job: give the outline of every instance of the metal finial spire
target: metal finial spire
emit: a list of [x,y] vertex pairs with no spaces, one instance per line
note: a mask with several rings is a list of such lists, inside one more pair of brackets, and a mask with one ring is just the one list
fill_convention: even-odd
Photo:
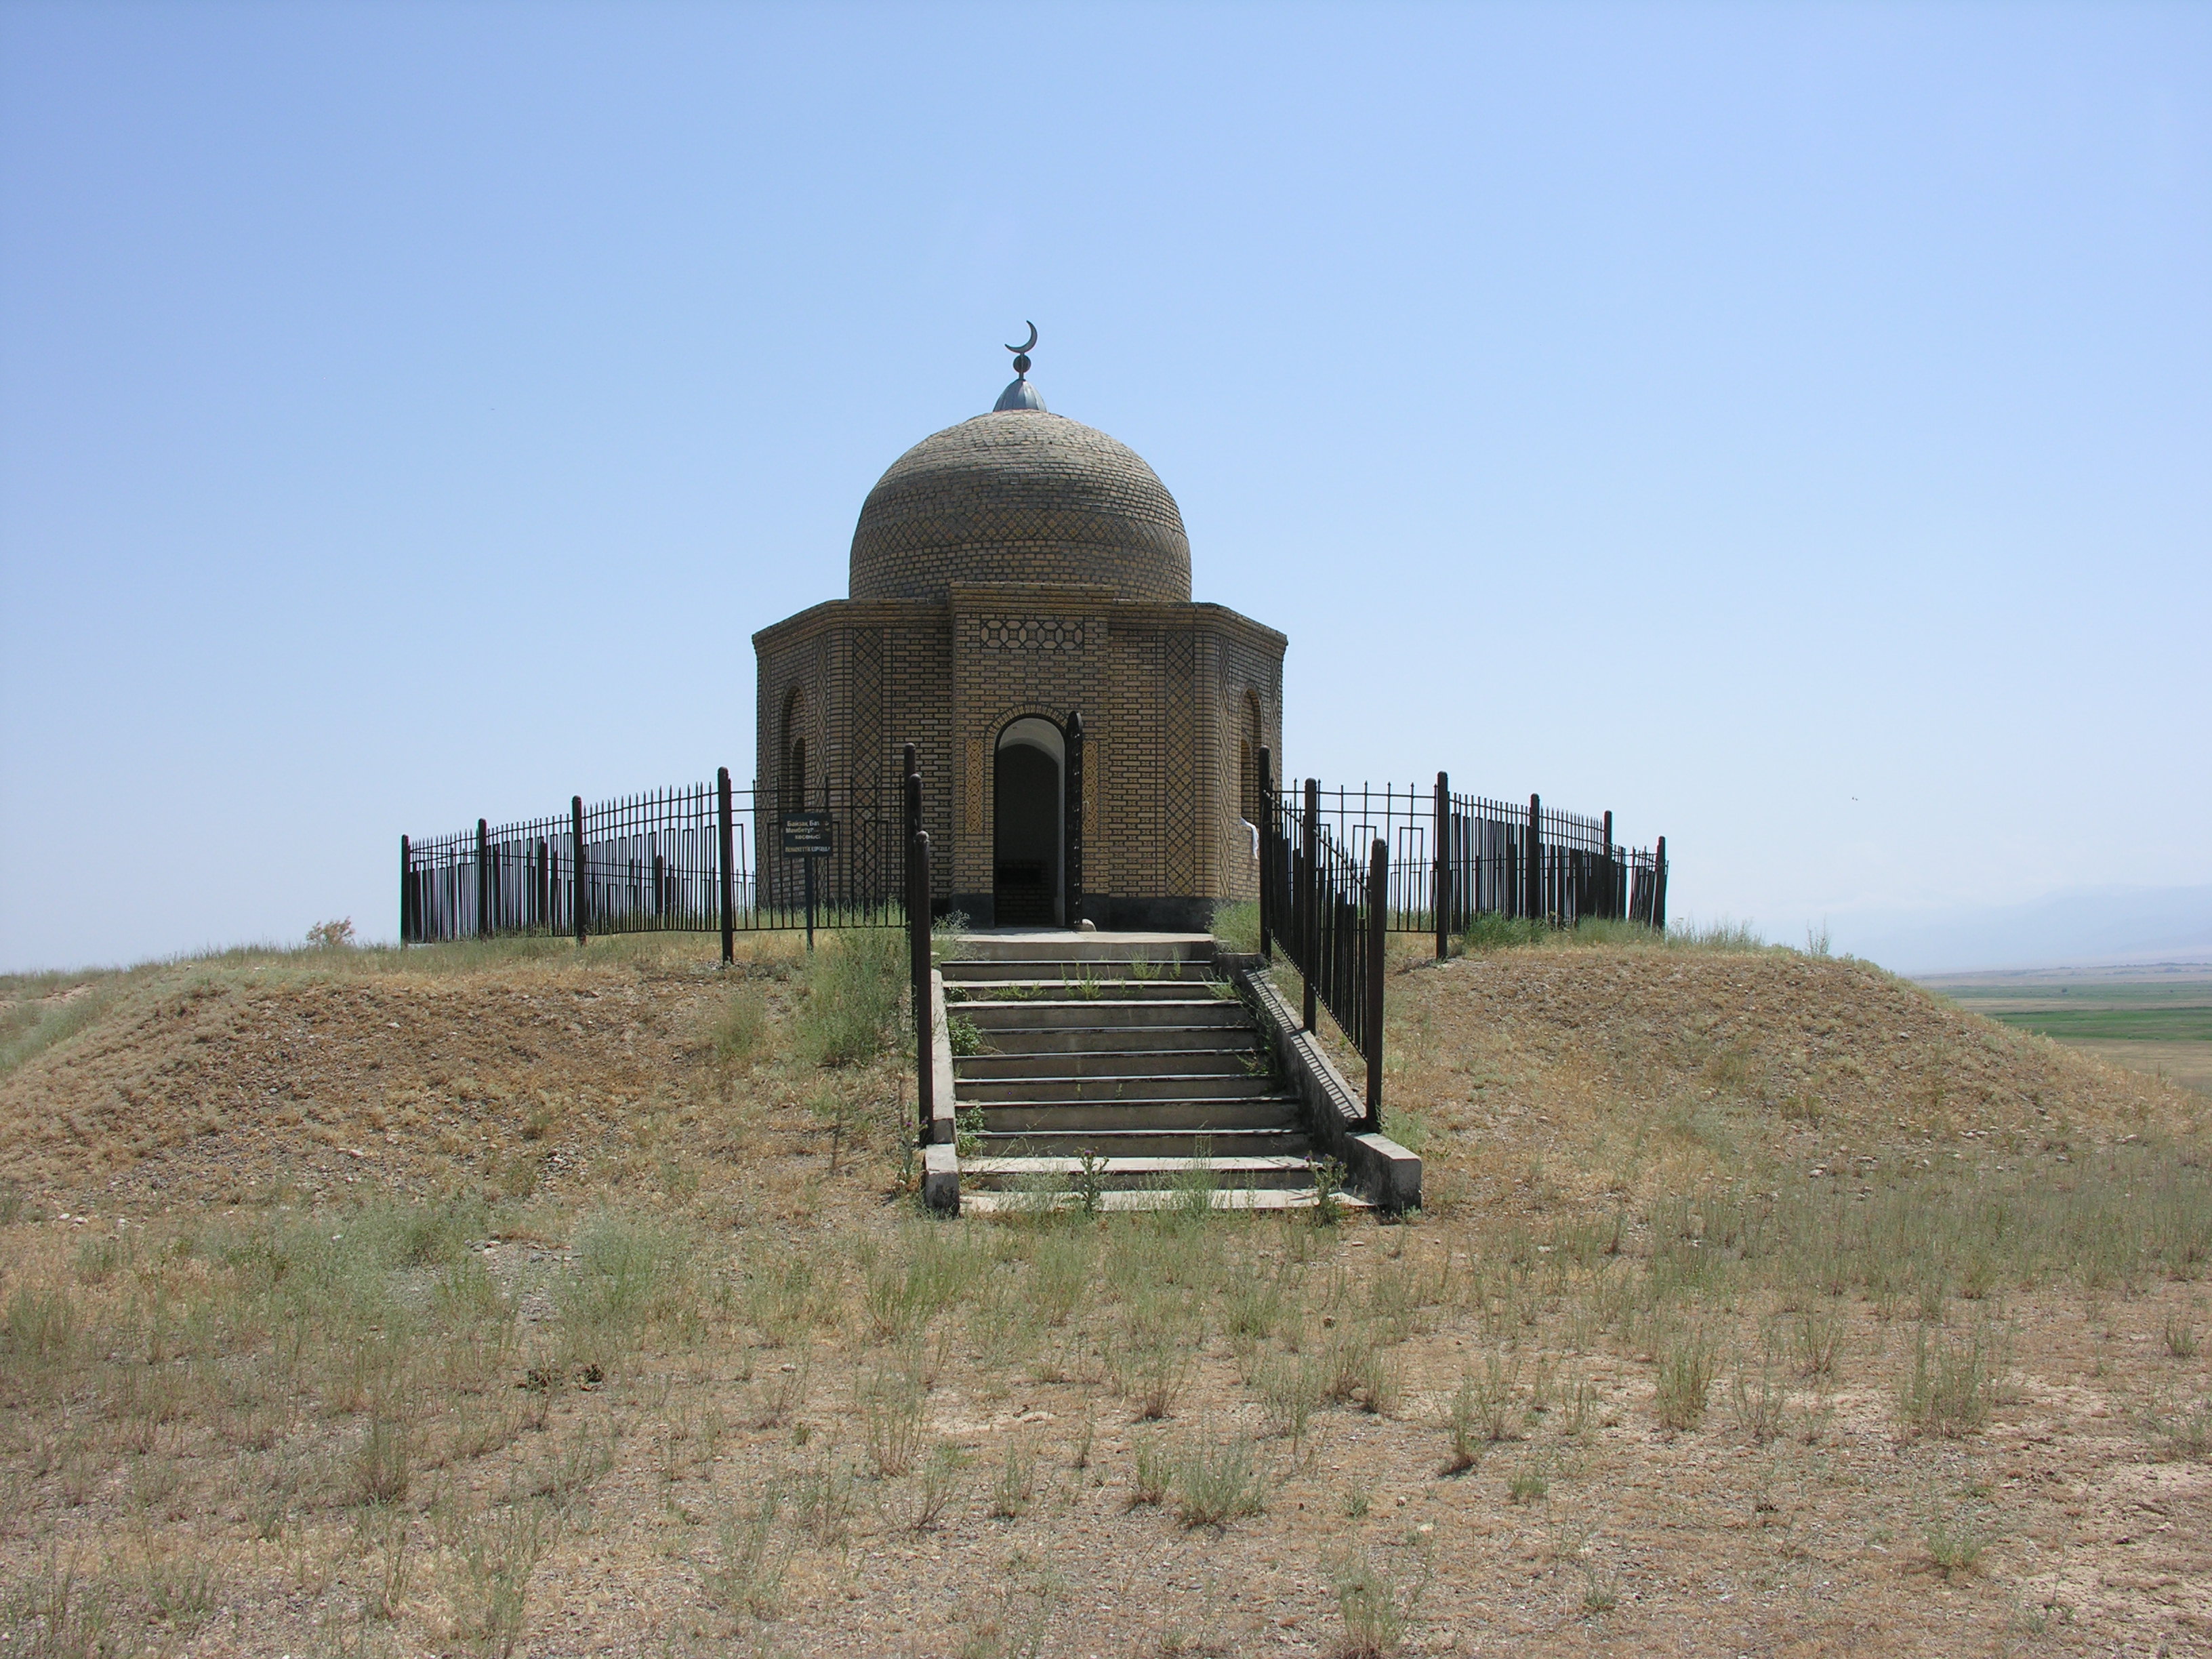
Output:
[[1027,354],[1037,343],[1038,333],[1036,325],[1030,321],[1028,339],[1021,345],[1007,345],[1006,349],[1015,354],[1012,364],[1018,378],[1006,388],[994,405],[994,413],[1017,410],[1045,411],[1042,399],[1025,378],[1032,362]]

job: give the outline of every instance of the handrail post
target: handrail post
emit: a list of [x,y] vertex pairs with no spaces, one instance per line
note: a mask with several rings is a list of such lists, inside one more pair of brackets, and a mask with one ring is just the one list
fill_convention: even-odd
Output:
[[[934,1112],[933,1032],[931,983],[929,894],[930,887],[930,842],[927,831],[917,831],[912,840],[908,866],[908,912],[910,960],[910,987],[915,1036],[917,1071],[918,1146],[930,1145]],[[918,793],[918,777],[909,775],[909,793]]]
[[575,941],[580,947],[586,945],[587,935],[588,888],[585,862],[585,846],[582,803],[580,795],[572,797],[572,850],[574,864],[574,894],[573,917]]
[[1449,858],[1449,779],[1446,771],[1437,771],[1434,802],[1435,872],[1432,883],[1431,903],[1434,915],[1436,959],[1440,962],[1448,959],[1451,872]]
[[1276,814],[1270,750],[1263,744],[1257,753],[1257,799],[1253,805],[1260,821],[1254,825],[1258,834],[1259,868],[1259,953],[1263,962],[1272,961],[1273,933],[1271,911],[1273,883],[1271,879]]
[[1316,779],[1310,777],[1304,781],[1304,806],[1302,838],[1304,854],[1304,872],[1297,901],[1301,910],[1299,935],[1305,958],[1299,963],[1303,985],[1302,1029],[1310,1034],[1317,1029],[1317,998],[1315,980],[1317,970],[1318,850],[1319,786]]
[[400,910],[400,943],[403,949],[412,940],[414,930],[411,857],[410,839],[404,834],[400,838],[401,867]]
[[1364,1026],[1364,1048],[1367,1062],[1365,1133],[1380,1132],[1383,1078],[1383,1029],[1389,854],[1388,842],[1379,837],[1372,842],[1367,884],[1367,922]]
[[734,897],[733,862],[734,845],[732,779],[727,767],[718,768],[717,784],[719,823],[720,897],[722,963],[726,966],[734,963]]

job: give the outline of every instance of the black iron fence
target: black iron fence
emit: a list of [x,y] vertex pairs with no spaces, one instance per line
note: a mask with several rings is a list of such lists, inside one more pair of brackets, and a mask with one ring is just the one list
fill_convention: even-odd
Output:
[[[473,830],[401,842],[401,939],[411,944],[507,935],[721,930],[733,932],[903,925],[906,839],[900,798],[823,779],[799,792],[732,788],[726,768],[715,781],[589,804],[573,797],[568,813],[495,825],[480,819]],[[803,819],[805,853],[787,854],[787,826]]]
[[1260,942],[1263,957],[1279,946],[1303,978],[1303,1024],[1310,1031],[1323,1006],[1367,1066],[1366,1128],[1379,1126],[1382,1079],[1384,939],[1388,931],[1434,933],[1439,959],[1480,914],[1536,919],[1563,926],[1594,917],[1633,921],[1665,927],[1667,859],[1663,836],[1649,851],[1617,845],[1611,811],[1595,817],[1547,808],[1533,794],[1525,806],[1455,793],[1443,772],[1431,791],[1388,785],[1326,789],[1310,778],[1297,796],[1277,789],[1265,750],[1260,756]]
[[1614,842],[1612,812],[1593,817],[1547,807],[1533,794],[1524,805],[1451,792],[1447,775],[1439,773],[1435,788],[1389,784],[1320,787],[1316,793],[1318,819],[1340,848],[1358,849],[1382,840],[1388,849],[1387,927],[1391,932],[1462,933],[1480,913],[1564,923],[1590,918],[1630,919],[1663,928],[1665,921],[1665,841],[1650,848],[1630,848]]
[[1309,780],[1302,804],[1294,805],[1273,788],[1264,754],[1261,832],[1261,952],[1266,957],[1278,945],[1302,976],[1304,1029],[1315,1028],[1317,1005],[1327,1007],[1348,1042],[1367,1060],[1366,1127],[1379,1125],[1382,1082],[1383,939],[1387,915],[1388,848],[1382,837],[1370,837],[1364,861],[1341,843],[1320,809],[1318,786]]

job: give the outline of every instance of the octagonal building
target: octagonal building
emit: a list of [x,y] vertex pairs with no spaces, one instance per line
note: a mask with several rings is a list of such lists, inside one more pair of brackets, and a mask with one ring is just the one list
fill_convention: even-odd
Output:
[[[854,824],[897,819],[903,745],[917,746],[938,910],[963,911],[974,925],[1205,930],[1218,903],[1255,896],[1255,817],[1261,749],[1279,755],[1284,635],[1221,605],[1192,602],[1190,550],[1176,501],[1141,457],[1106,434],[1046,410],[1018,356],[1017,377],[991,410],[926,438],[894,462],[864,501],[851,546],[848,597],[818,605],[757,633],[758,783],[787,811],[827,800],[848,806]],[[1067,915],[1070,871],[1079,870],[1079,917]],[[1080,714],[1079,758],[1069,753]]]

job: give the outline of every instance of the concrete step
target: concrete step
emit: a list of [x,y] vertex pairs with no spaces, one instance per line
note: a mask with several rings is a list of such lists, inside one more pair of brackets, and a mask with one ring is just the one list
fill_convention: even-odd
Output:
[[1216,944],[1209,934],[1157,933],[1084,933],[1042,928],[981,931],[963,935],[956,949],[955,961],[1085,961],[1173,960],[1212,963]]
[[1251,1026],[1250,1012],[1234,999],[1122,1000],[1101,998],[1064,1000],[1042,999],[1009,1002],[986,1002],[959,1005],[959,1011],[985,1031],[1061,1027],[1123,1028],[1146,1025]]
[[999,1026],[989,1030],[988,1053],[960,1057],[961,1060],[1073,1054],[1106,1056],[1144,1051],[1259,1051],[1257,1030],[1214,1023],[1200,1025],[1139,1024],[1107,1028],[1091,1024],[1030,1026]]
[[1218,1028],[1200,1028],[1204,1036],[1218,1040],[1201,1046],[1093,1049],[1083,1048],[1023,1053],[993,1052],[956,1058],[955,1074],[963,1094],[968,1083],[1025,1078],[1064,1079],[1163,1076],[1226,1078],[1265,1081],[1270,1075],[1257,1042],[1234,1047],[1220,1044]]
[[971,1007],[983,1004],[1042,1000],[1097,1001],[1160,1000],[1192,1000],[1192,982],[1170,980],[1145,981],[1077,977],[1073,978],[1021,978],[946,985],[948,1005]]
[[[1286,1156],[1250,1156],[1203,1158],[1179,1157],[1139,1156],[1103,1158],[1093,1172],[1105,1188],[1119,1189],[1158,1187],[1180,1180],[1188,1181],[1202,1170],[1218,1188],[1312,1188],[1313,1167],[1304,1158]],[[971,1184],[986,1190],[1022,1182],[1069,1183],[1083,1171],[1081,1158],[1063,1156],[1010,1157],[983,1156],[963,1161],[961,1167],[963,1199]]]
[[1222,1158],[1261,1156],[1307,1157],[1311,1147],[1302,1129],[1253,1127],[1195,1131],[1160,1128],[1034,1129],[1005,1133],[987,1131],[977,1139],[976,1150],[980,1156],[1043,1156],[1079,1157],[1085,1152],[1104,1157],[1172,1157]]
[[[963,1214],[1024,1214],[1080,1209],[1081,1200],[1076,1194],[987,1190],[961,1197]],[[1288,1212],[1316,1207],[1318,1201],[1314,1188],[1297,1189],[1217,1189],[1207,1195],[1209,1209],[1229,1212]],[[1099,1210],[1111,1213],[1156,1212],[1182,1207],[1191,1202],[1187,1194],[1172,1190],[1109,1191],[1100,1194]],[[1368,1202],[1348,1194],[1338,1194],[1337,1201],[1343,1209],[1367,1209]]]
[[947,986],[971,986],[1006,981],[1044,980],[1060,981],[1085,977],[1100,981],[1139,983],[1202,981],[1215,976],[1212,966],[1205,962],[1097,959],[1016,959],[952,960],[939,964]]
[[961,1077],[956,1079],[955,1094],[960,1105],[1009,1103],[1219,1102],[1274,1097],[1273,1080],[1263,1074],[1255,1079],[1239,1068],[1234,1074],[1175,1074],[1060,1076]]
[[1295,1098],[1282,1095],[1250,1094],[1240,1098],[1176,1099],[1151,1096],[1093,1101],[1068,1101],[1032,1096],[1021,1098],[975,1101],[958,1097],[959,1109],[980,1109],[988,1131],[1025,1132],[1033,1130],[1128,1129],[1202,1133],[1216,1129],[1291,1128],[1301,1122]]

